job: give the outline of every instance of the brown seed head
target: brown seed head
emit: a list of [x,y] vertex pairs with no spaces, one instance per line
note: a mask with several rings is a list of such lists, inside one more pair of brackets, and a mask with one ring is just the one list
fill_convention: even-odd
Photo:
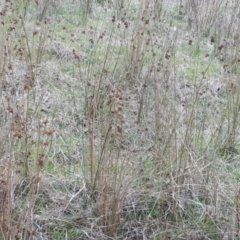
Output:
[[50,128],[52,129],[44,130],[43,134],[48,135],[48,136],[53,135],[56,130],[54,128]]
[[49,123],[49,121],[50,120],[46,119],[44,120],[43,121],[44,126],[45,125]]
[[10,102],[11,98],[11,96],[5,96],[5,99],[8,101],[6,102]]
[[30,90],[31,88],[32,87],[28,84],[24,84],[24,90]]
[[22,138],[22,134],[18,131],[14,132],[13,136],[18,138],[18,139]]
[[13,113],[13,108],[9,105],[8,104],[7,110],[8,112]]

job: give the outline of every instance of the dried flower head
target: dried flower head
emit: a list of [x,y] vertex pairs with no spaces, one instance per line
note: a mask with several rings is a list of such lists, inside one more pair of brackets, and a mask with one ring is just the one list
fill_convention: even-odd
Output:
[[23,135],[18,131],[14,132],[13,136],[18,138],[18,139],[22,138]]
[[24,84],[24,90],[30,90],[31,88],[32,87],[28,84]]
[[13,108],[9,105],[8,104],[7,110],[8,112],[13,113]]
[[44,126],[45,125],[49,123],[49,121],[50,120],[46,119],[44,120],[43,121]]
[[6,101],[9,102],[10,102],[12,98],[10,97],[12,96],[5,96]]

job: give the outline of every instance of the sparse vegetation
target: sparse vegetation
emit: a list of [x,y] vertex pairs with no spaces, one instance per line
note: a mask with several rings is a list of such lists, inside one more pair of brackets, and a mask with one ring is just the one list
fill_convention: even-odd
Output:
[[239,111],[240,107],[240,55],[240,40],[239,36],[240,20],[240,1],[216,0],[151,1],[145,0],[88,0],[82,1],[42,0],[30,1],[0,0],[0,101],[0,239],[139,239],[175,239],[179,240],[214,239],[240,239],[240,145]]

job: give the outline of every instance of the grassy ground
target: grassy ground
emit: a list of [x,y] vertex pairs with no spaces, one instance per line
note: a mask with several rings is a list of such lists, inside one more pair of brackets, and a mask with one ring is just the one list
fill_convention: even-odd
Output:
[[80,1],[44,0],[28,1],[0,0],[0,11],[0,89],[1,93],[0,116],[0,239],[136,239],[177,240],[189,239],[240,239],[240,170],[239,125],[240,87],[239,79],[240,45],[239,31],[240,25],[240,2],[223,0],[201,1],[168,1],[126,0],[118,1],[90,0]]

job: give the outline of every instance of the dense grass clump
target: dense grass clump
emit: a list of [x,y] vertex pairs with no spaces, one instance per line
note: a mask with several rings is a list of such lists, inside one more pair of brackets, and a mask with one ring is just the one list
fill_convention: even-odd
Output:
[[215,0],[189,1],[105,0],[63,1],[44,0],[28,1],[0,0],[0,114],[0,239],[154,239],[193,239],[240,239],[240,180],[239,147],[240,74],[239,1]]

